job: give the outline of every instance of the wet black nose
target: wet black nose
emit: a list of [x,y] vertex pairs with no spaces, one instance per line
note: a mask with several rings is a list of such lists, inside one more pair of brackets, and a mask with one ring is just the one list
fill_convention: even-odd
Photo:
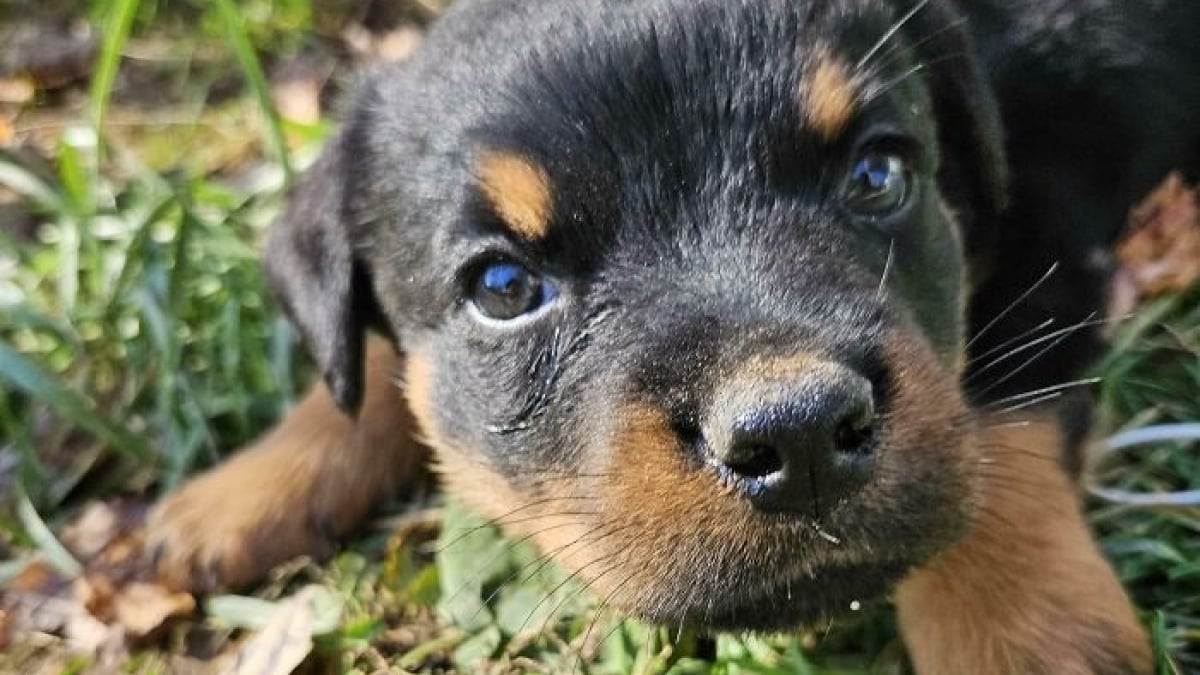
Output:
[[735,383],[715,406],[704,434],[720,471],[760,509],[773,512],[791,511],[820,516],[856,491],[869,479],[873,461],[872,445],[876,422],[873,392],[870,382],[847,367],[823,362],[787,378]]

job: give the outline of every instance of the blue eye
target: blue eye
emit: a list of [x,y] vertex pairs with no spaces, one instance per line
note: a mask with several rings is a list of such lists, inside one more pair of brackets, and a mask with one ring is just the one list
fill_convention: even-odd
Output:
[[904,157],[897,153],[878,150],[869,150],[860,156],[852,168],[843,191],[843,199],[847,207],[857,214],[875,218],[883,217],[901,209],[907,202],[911,191],[912,173]]
[[558,290],[520,264],[508,261],[495,261],[487,264],[481,269],[472,285],[470,299],[483,316],[500,321],[512,320],[536,310],[557,297]]

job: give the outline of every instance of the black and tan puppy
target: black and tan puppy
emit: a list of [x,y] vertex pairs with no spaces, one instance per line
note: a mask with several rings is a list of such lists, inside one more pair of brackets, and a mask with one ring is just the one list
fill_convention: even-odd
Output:
[[[180,586],[241,585],[290,556],[318,551],[415,474],[429,447],[448,490],[483,513],[513,524],[621,609],[650,620],[726,629],[785,629],[848,610],[852,602],[892,595],[919,673],[1143,673],[1150,669],[1147,641],[1117,580],[1089,538],[1065,461],[1068,446],[1048,410],[996,417],[994,410],[1034,401],[1034,391],[1076,378],[1099,343],[1089,327],[1039,333],[1037,326],[1071,327],[1099,309],[1103,272],[1092,251],[1112,238],[1135,196],[1200,150],[1200,59],[1188,28],[1200,25],[1200,4],[1191,1],[970,2],[968,18],[942,0],[463,0],[447,14],[412,61],[377,72],[359,89],[342,130],[297,190],[267,243],[266,266],[276,292],[322,367],[326,381],[259,444],[181,489],[159,507],[154,525],[160,571]],[[367,342],[370,328],[391,339]]]

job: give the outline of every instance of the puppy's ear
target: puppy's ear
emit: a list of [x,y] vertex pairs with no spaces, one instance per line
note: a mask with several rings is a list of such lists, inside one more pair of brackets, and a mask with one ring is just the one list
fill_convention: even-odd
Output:
[[348,126],[327,145],[319,159],[291,190],[283,213],[270,228],[264,256],[264,266],[272,291],[301,335],[322,372],[325,381],[337,405],[350,415],[357,412],[363,393],[363,353],[366,328],[377,320],[378,310],[365,268],[356,256],[354,235],[347,214],[346,199],[356,168],[351,161],[354,135]]
[[[973,258],[980,250],[987,250],[995,232],[997,221],[1007,202],[1008,172],[998,106],[991,87],[976,58],[973,41],[967,32],[965,19],[944,0],[928,0],[927,5],[915,10],[905,32],[930,80],[942,151],[939,181],[944,195],[959,215],[965,231],[968,254]],[[897,0],[896,4],[900,12],[913,11],[913,0]]]

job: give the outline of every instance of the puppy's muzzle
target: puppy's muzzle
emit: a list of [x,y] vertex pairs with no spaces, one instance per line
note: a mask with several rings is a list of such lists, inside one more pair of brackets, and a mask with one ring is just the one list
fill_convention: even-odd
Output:
[[870,479],[874,460],[873,443],[877,422],[872,382],[844,365],[816,360],[798,369],[786,369],[776,374],[755,373],[738,377],[716,392],[716,398],[702,430],[708,459],[729,486],[749,499],[760,510],[773,513],[792,512],[820,518],[855,493]]

